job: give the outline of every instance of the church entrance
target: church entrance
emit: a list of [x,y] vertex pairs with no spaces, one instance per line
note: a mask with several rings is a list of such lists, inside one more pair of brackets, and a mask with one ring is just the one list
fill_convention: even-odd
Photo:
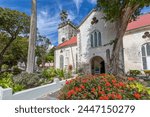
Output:
[[100,74],[105,73],[105,63],[103,59],[104,58],[98,57],[100,56],[96,56],[92,58],[91,61],[91,72],[93,75],[96,74]]

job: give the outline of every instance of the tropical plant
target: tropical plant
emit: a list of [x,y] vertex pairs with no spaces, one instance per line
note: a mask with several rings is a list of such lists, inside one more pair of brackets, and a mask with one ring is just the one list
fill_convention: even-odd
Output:
[[52,79],[56,76],[56,72],[54,68],[50,68],[48,69],[44,69],[42,72],[42,77],[46,78],[50,80],[54,80]]

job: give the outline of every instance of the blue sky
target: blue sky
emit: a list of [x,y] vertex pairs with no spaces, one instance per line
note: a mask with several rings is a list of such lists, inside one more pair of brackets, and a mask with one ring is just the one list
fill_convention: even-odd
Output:
[[[60,19],[59,14],[62,9],[64,9],[68,11],[69,15],[69,19],[71,19],[74,23],[78,25],[87,14],[94,8],[96,4],[96,0],[37,0],[38,14],[38,28],[41,34],[48,37],[51,40],[52,44],[57,45],[58,38],[57,29],[59,22],[60,24]],[[0,0],[0,7],[10,8],[13,9],[21,11],[26,13],[29,15],[30,15],[31,7],[31,0]],[[141,11],[144,13],[150,12],[150,7],[146,8],[145,8]]]

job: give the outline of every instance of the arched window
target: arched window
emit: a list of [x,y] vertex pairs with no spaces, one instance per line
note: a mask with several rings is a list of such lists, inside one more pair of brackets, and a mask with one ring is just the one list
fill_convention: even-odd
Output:
[[62,55],[60,55],[60,69],[63,69],[64,67],[64,56]]
[[94,47],[93,42],[93,35],[91,33],[91,47]]
[[98,47],[102,45],[101,38],[101,33],[99,31],[95,31],[91,33],[91,38],[90,36],[91,40],[90,38],[91,44],[92,49],[94,47]]
[[143,68],[143,69],[147,70],[145,69],[150,69],[150,43],[147,43],[141,46],[143,47],[141,48],[142,52],[142,56]]
[[95,32],[94,35],[94,44],[96,48],[98,44],[97,41],[97,32]]
[[99,31],[98,36],[98,43],[100,47],[102,45],[101,38],[101,33]]
[[107,64],[110,64],[110,50],[108,49],[107,48],[106,53]]

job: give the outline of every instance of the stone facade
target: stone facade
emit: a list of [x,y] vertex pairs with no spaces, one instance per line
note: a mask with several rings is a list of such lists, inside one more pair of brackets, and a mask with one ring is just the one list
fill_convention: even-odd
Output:
[[[100,11],[92,10],[87,16],[81,23],[78,27],[79,28],[74,28],[74,26],[72,25],[67,25],[64,27],[59,27],[58,31],[59,39],[58,37],[59,44],[60,46],[63,42],[61,41],[64,36],[68,41],[71,37],[70,32],[72,32],[73,36],[77,34],[77,40],[76,44],[67,45],[67,46],[58,48],[60,47],[59,46],[55,52],[55,66],[56,68],[60,68],[61,62],[62,59],[64,61],[63,66],[63,68],[67,68],[67,65],[72,65],[74,69],[78,68],[82,68],[83,69],[85,73],[94,74],[109,72],[110,68],[110,59],[112,52],[113,45],[110,43],[115,39],[116,31],[115,23],[106,22],[103,18],[104,14]],[[145,32],[150,32],[150,24],[149,22],[149,26],[142,27],[134,29],[127,30],[123,39],[123,47],[120,53],[121,58],[121,62],[120,62],[125,73],[132,69],[143,70],[143,60],[141,49],[142,45],[146,43],[150,43],[150,39],[148,38],[143,39],[142,37]],[[145,55],[148,57],[143,59],[145,60],[146,58],[147,62],[148,63],[144,63],[148,67],[145,69],[150,69],[150,60],[149,55]],[[61,54],[65,58],[61,59],[60,58]],[[68,52],[69,54],[66,53]]]

